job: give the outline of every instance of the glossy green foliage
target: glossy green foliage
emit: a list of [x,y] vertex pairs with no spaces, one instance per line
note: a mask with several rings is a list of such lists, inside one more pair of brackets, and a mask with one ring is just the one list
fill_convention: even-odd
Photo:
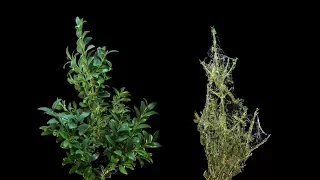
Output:
[[86,21],[77,17],[75,29],[78,39],[75,53],[71,53],[66,48],[66,53],[68,61],[64,66],[69,65],[70,69],[68,73],[68,82],[73,85],[82,101],[78,103],[74,101],[67,105],[65,101],[58,98],[53,104],[51,108],[45,107],[37,108],[52,117],[45,126],[39,128],[43,130],[42,135],[52,135],[57,137],[56,141],[62,148],[67,150],[67,155],[63,160],[62,165],[71,165],[70,173],[76,173],[83,176],[84,179],[89,180],[111,178],[112,175],[118,171],[124,174],[128,175],[128,169],[134,170],[137,160],[142,167],[145,161],[152,163],[152,154],[145,149],[150,148],[157,148],[161,146],[157,141],[159,130],[153,134],[149,134],[145,129],[151,127],[146,122],[150,116],[157,114],[154,110],[156,103],[152,103],[148,104],[146,100],[141,101],[140,107],[129,108],[125,103],[130,101],[130,93],[123,88],[118,89],[114,88],[111,89],[105,84],[111,77],[106,74],[112,70],[112,64],[107,58],[107,54],[114,52],[118,52],[113,50],[109,51],[104,47],[96,47],[90,43],[91,37],[87,37],[88,31],[83,31],[83,25]]
[[198,130],[200,133],[200,142],[204,147],[208,164],[208,169],[204,173],[205,180],[229,180],[241,172],[245,164],[245,162],[251,155],[252,151],[267,141],[270,136],[263,132],[260,126],[258,116],[257,118],[258,108],[254,113],[254,115],[248,115],[247,112],[248,108],[243,105],[243,100],[236,98],[233,92],[233,88],[232,71],[235,67],[237,60],[226,56],[218,46],[216,42],[216,31],[212,27],[213,45],[209,52],[209,57],[201,62],[208,78],[206,101],[205,105],[200,117],[196,112],[194,122],[198,123]]

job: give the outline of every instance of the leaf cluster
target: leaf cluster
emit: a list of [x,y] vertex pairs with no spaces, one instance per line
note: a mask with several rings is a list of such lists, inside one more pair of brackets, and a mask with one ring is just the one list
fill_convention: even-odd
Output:
[[45,126],[40,127],[43,136],[52,135],[56,137],[56,142],[60,143],[60,147],[67,150],[66,156],[63,160],[62,165],[71,165],[70,173],[75,173],[81,175],[85,179],[89,180],[111,178],[112,175],[118,171],[124,174],[128,174],[127,169],[134,170],[137,160],[142,167],[145,161],[152,163],[152,153],[147,152],[147,148],[157,148],[162,146],[157,141],[159,134],[158,130],[154,134],[150,134],[145,130],[152,127],[147,124],[147,120],[153,115],[158,114],[154,109],[156,103],[148,103],[144,98],[139,107],[130,108],[125,104],[130,101],[130,93],[123,87],[119,89],[113,87],[111,91],[109,86],[105,84],[111,77],[106,74],[112,70],[112,63],[108,60],[107,55],[118,51],[112,50],[108,51],[105,47],[96,47],[90,43],[92,37],[87,37],[88,31],[83,31],[83,25],[86,21],[77,17],[75,29],[76,29],[77,42],[76,52],[71,53],[66,48],[66,53],[68,61],[63,67],[69,64],[68,81],[78,92],[78,97],[82,100],[79,102],[73,101],[68,104],[63,100],[58,97],[51,107],[42,107],[37,109],[52,117]]

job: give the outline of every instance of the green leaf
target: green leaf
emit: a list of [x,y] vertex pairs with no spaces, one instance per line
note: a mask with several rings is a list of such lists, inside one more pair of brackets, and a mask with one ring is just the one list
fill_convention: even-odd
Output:
[[85,153],[81,150],[78,150],[74,153],[78,154],[82,154]]
[[77,91],[81,91],[81,87],[77,84],[75,84],[74,87]]
[[65,106],[61,104],[58,104],[55,109],[57,110],[61,110],[65,108]]
[[130,152],[128,155],[128,158],[134,161],[135,161],[135,157],[134,153]]
[[71,145],[74,147],[78,149],[81,149],[81,145],[80,142],[75,142]]
[[112,113],[113,118],[118,121],[120,121],[118,117],[115,113]]
[[93,77],[90,75],[89,74],[86,78],[86,81],[88,81],[92,79]]
[[107,63],[110,68],[112,68],[112,63],[110,61],[106,60]]
[[40,110],[41,110],[45,112],[49,112],[53,111],[49,108],[45,107],[41,107],[37,109]]
[[77,165],[72,166],[72,167],[69,172],[69,174],[75,173],[79,167],[79,165],[75,164]]
[[147,124],[140,124],[137,128],[137,129],[150,128],[151,128],[151,126]]
[[148,104],[147,100],[144,98],[143,99],[146,105]]
[[77,79],[80,81],[84,81],[85,80],[84,75],[80,74],[77,76]]
[[159,136],[159,131],[157,130],[153,135],[153,141],[157,141],[157,140]]
[[115,141],[117,142],[121,142],[128,138],[130,136],[125,135],[123,136],[119,136],[117,140]]
[[94,58],[94,56],[89,57],[88,55],[89,59],[88,57],[88,64],[89,66]]
[[57,116],[64,119],[69,120],[69,119],[73,119],[76,117],[72,114],[60,113],[58,113]]
[[82,145],[85,149],[89,144],[89,139],[84,139],[82,143]]
[[131,151],[133,148],[133,141],[131,137],[130,136],[127,140],[126,147],[126,151]]
[[99,75],[98,82],[99,83],[101,84],[104,83],[104,78],[100,76]]
[[57,100],[53,103],[52,108],[52,109],[56,109],[57,105],[60,103],[61,99],[57,98]]
[[73,161],[67,157],[66,157],[64,158],[63,159],[62,165],[64,165],[62,166],[73,163]]
[[38,129],[45,130],[49,127],[47,126],[42,126]]
[[76,82],[71,78],[67,78],[67,81],[71,84],[75,84]]
[[148,156],[149,157],[140,157],[143,159],[147,161],[152,164],[153,162],[152,158],[150,158],[151,154],[150,152]]
[[112,78],[112,77],[105,75],[104,78],[106,80],[108,80]]
[[103,91],[105,92],[99,93],[99,95],[101,98],[105,98],[110,97],[110,93],[107,91]]
[[78,131],[83,132],[89,128],[89,125],[84,123],[85,124],[81,124],[77,129]]
[[128,175],[128,174],[125,168],[121,165],[119,167],[120,172],[126,175]]
[[52,130],[53,128],[53,134],[52,132],[53,136],[58,137],[59,137],[59,131],[55,128],[57,128],[57,124],[52,124],[49,126]]
[[118,122],[116,120],[112,119],[111,118],[108,124],[110,128],[114,131],[116,131],[116,130],[118,126]]
[[86,67],[85,66],[87,61],[86,56],[82,55],[81,55],[79,60],[78,61],[79,66],[83,68],[81,69],[86,69]]
[[137,158],[139,161],[141,168],[145,165],[144,164],[143,160],[138,157]]
[[141,101],[140,110],[141,115],[143,113],[144,113],[146,106],[144,101]]
[[41,136],[51,135],[53,132],[53,130],[47,129],[45,130],[43,130],[45,131],[41,133]]
[[51,119],[46,123],[49,124],[60,123],[54,118],[53,118]]
[[76,17],[75,21],[77,25],[80,25],[80,18],[78,17]]
[[122,98],[121,101],[128,102],[132,100],[129,98]]
[[150,103],[147,107],[148,110],[152,110],[156,105],[158,103],[152,102],[154,103]]
[[132,121],[131,125],[134,126],[135,125],[137,121],[137,117],[134,117],[132,120]]
[[120,95],[119,91],[115,88],[113,86],[113,88],[115,92],[118,96]]
[[78,95],[79,98],[84,98],[85,96],[85,92],[83,91],[81,91]]
[[110,71],[111,69],[111,68],[105,65],[103,66],[102,67],[102,73],[105,73]]
[[144,157],[148,157],[148,154],[145,150],[141,149],[136,149],[135,151],[140,155]]
[[66,49],[66,54],[68,59],[71,60],[72,59],[68,49],[68,46]]
[[[82,38],[83,40],[90,31],[84,31],[82,35]],[[84,22],[86,22],[85,20]]]
[[81,155],[81,159],[84,161],[89,162],[91,158],[92,154],[90,152],[86,151],[85,150],[83,155]]
[[100,59],[103,59],[103,49],[100,47],[98,47],[97,50],[97,54]]
[[112,166],[119,162],[119,159],[117,158],[113,155],[111,155],[111,159],[110,163],[111,161],[110,166]]
[[[87,57],[93,57],[95,56],[91,55],[95,53],[95,50],[94,49],[89,51],[88,50]],[[92,58],[91,62],[93,60]]]
[[114,152],[114,153],[120,156],[122,155],[122,151],[121,150],[117,150],[115,151]]
[[76,29],[76,35],[80,40],[81,34],[82,36],[82,31],[81,24],[80,24],[75,27]]
[[116,163],[120,160],[117,158],[116,158],[113,154],[111,157],[111,163]]
[[90,112],[82,112],[81,114],[77,119],[78,121],[82,121],[83,120],[90,115]]
[[148,112],[143,115],[144,117],[148,117],[155,114],[159,114],[155,111],[150,111]]
[[[81,47],[79,46],[78,45],[76,49],[78,53],[83,54],[82,51]],[[77,35],[78,37],[81,36],[79,31],[78,33],[77,31]]]
[[97,160],[100,155],[99,153],[96,153],[92,155],[90,160],[93,161]]
[[137,118],[140,118],[140,112],[136,106],[134,106],[134,108],[136,115]]
[[91,49],[95,47],[94,45],[89,45],[86,50],[87,52]]
[[84,40],[84,45],[87,45],[92,39],[92,37],[86,37]]
[[78,140],[79,138],[79,136],[73,136],[69,138],[72,140]]
[[125,123],[121,124],[121,128],[120,126],[119,132],[126,131],[130,130],[129,129],[129,124],[128,123]]
[[71,111],[73,110],[73,108],[71,104],[71,102],[69,102],[68,106],[68,110]]
[[60,130],[59,133],[61,136],[62,137],[65,139],[68,139],[68,136],[66,132],[62,130]]
[[99,58],[95,57],[93,61],[93,66],[99,66],[101,62]]
[[106,54],[109,54],[115,52],[120,52],[116,50],[111,50],[106,52],[108,53]]
[[110,135],[107,135],[105,136],[109,143],[113,146],[115,146],[115,143],[113,139]]
[[130,163],[132,162],[127,162],[124,164],[125,168],[130,168],[128,169],[134,170],[134,168],[132,164]]
[[67,125],[67,121],[69,121],[65,119],[61,119],[61,123],[65,128]]
[[69,145],[70,143],[68,140],[64,140],[66,141],[63,141],[62,146],[65,150]]
[[72,129],[73,129],[77,128],[77,126],[74,122],[70,122],[69,124],[69,128]]
[[82,107],[88,107],[88,105],[83,103],[84,102],[80,102],[79,105]]
[[130,93],[127,91],[122,92],[120,93],[120,97],[124,98],[130,96]]
[[140,138],[138,137],[134,137],[133,138],[132,137],[133,143],[138,144],[140,143]]
[[145,147],[147,148],[158,148],[162,146],[157,142],[153,142],[149,144],[146,144]]
[[148,131],[143,130],[142,133],[145,139],[147,139],[149,135],[147,132]]
[[75,109],[77,109],[77,104],[74,100],[72,103],[72,104]]
[[84,171],[84,177],[88,179],[91,177],[92,171],[92,166],[87,167]]
[[93,73],[92,76],[96,78],[100,77],[99,76],[99,74],[97,73]]
[[150,133],[148,136],[147,142],[150,143],[152,142],[153,137]]

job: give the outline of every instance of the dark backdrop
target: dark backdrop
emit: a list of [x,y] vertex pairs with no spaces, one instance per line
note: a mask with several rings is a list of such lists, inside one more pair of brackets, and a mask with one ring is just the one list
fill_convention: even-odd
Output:
[[[154,165],[146,164],[144,168],[137,166],[135,171],[129,171],[129,177],[120,174],[114,175],[113,179],[192,179],[197,180],[204,179],[202,175],[207,166],[204,152],[199,140],[199,133],[193,120],[194,111],[200,112],[204,108],[206,85],[206,76],[198,60],[204,58],[211,44],[211,36],[210,27],[214,25],[217,31],[221,47],[228,56],[240,58],[233,75],[235,83],[235,91],[238,97],[242,98],[251,111],[257,107],[261,109],[259,115],[262,128],[267,132],[272,134],[272,99],[270,85],[272,81],[269,73],[273,70],[271,64],[272,60],[270,26],[272,22],[263,14],[261,9],[251,9],[245,12],[241,11],[232,14],[232,10],[218,13],[213,9],[199,9],[187,10],[182,7],[176,8],[151,6],[153,7],[125,10],[120,8],[114,11],[112,6],[100,5],[107,6],[105,10],[90,11],[100,4],[86,5],[81,9],[73,8],[66,8],[61,5],[53,7],[49,5],[40,5],[41,8],[33,11],[33,18],[29,19],[30,25],[38,44],[33,62],[35,66],[34,79],[36,83],[34,105],[34,111],[37,111],[33,131],[36,137],[35,156],[32,163],[34,171],[29,175],[34,179],[82,179],[77,175],[68,175],[69,166],[63,167],[61,163],[65,153],[55,142],[55,138],[50,136],[42,137],[38,128],[46,123],[49,117],[35,109],[44,106],[51,106],[57,97],[64,99],[68,102],[78,100],[76,92],[66,79],[67,70],[61,69],[66,60],[65,49],[68,45],[73,50],[76,42],[74,18],[78,16],[87,20],[83,28],[92,32],[88,35],[93,37],[92,43],[97,46],[105,46],[110,50],[116,50],[120,52],[111,54],[107,57],[113,63],[112,80],[108,81],[109,85],[116,87],[126,87],[132,94],[132,105],[139,105],[140,99],[145,98],[150,102],[159,102],[155,109],[161,114],[150,119],[151,131],[160,130],[159,142],[164,146],[159,149],[153,150]],[[233,179],[251,179],[268,180],[272,179],[272,136],[268,142],[261,146],[248,161],[243,173]]]

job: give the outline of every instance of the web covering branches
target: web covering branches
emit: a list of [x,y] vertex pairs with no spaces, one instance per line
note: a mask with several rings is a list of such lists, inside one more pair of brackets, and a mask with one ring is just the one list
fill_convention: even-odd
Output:
[[243,105],[243,100],[235,97],[233,90],[232,72],[234,69],[238,58],[231,58],[225,55],[222,50],[217,44],[216,37],[216,31],[212,26],[213,45],[209,51],[208,56],[205,60],[199,62],[202,64],[208,78],[206,101],[204,109],[199,116],[196,112],[194,122],[198,123],[197,129],[200,133],[200,142],[204,147],[208,164],[208,169],[204,173],[204,177],[208,180],[220,180],[230,179],[240,173],[245,165],[245,161],[251,156],[253,150],[257,148],[265,142],[266,142],[270,135],[264,132],[260,125],[257,108],[253,115],[248,114],[248,108]]

